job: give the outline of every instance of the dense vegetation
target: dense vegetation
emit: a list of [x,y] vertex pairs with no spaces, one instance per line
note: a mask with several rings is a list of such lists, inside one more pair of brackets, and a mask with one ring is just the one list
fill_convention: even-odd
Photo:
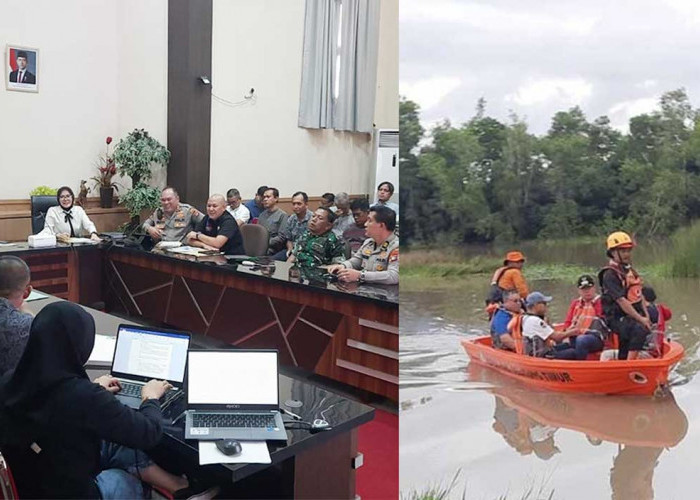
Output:
[[631,118],[627,135],[612,128],[606,115],[590,122],[579,107],[555,113],[548,134],[540,137],[528,133],[527,124],[514,114],[506,124],[486,115],[486,102],[482,99],[477,103],[475,116],[457,128],[446,119],[427,135],[419,123],[419,106],[403,97],[400,102],[400,138],[402,222],[401,235],[403,244],[456,244],[464,242],[504,242],[540,238],[566,238],[583,235],[598,235],[621,229],[646,237],[667,235],[700,215],[700,111],[693,109],[684,88],[665,93],[660,99],[660,111]]

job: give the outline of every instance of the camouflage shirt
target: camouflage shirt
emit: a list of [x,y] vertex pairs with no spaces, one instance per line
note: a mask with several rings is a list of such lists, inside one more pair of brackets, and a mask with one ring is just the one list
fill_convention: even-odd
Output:
[[293,253],[300,266],[316,266],[340,263],[344,261],[344,243],[330,230],[321,235],[314,235],[307,229],[297,240],[294,246]]

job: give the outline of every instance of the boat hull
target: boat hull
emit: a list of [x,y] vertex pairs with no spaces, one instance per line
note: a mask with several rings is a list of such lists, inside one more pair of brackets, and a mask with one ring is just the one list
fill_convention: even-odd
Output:
[[660,387],[667,386],[669,369],[682,358],[684,351],[682,346],[676,342],[670,341],[664,344],[664,354],[661,358],[617,361],[578,361],[556,360],[519,355],[515,353],[492,348],[491,337],[485,337],[462,340],[462,344],[472,362],[491,368],[529,385],[543,389],[560,392],[599,394],[622,394],[651,395]]

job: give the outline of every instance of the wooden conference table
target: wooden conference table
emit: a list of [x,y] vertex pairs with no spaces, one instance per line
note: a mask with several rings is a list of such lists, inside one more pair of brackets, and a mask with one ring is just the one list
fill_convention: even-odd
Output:
[[[171,470],[194,474],[224,486],[221,498],[355,498],[355,471],[353,461],[357,454],[357,427],[373,419],[374,409],[346,398],[296,377],[282,367],[279,382],[281,405],[309,421],[319,418],[322,411],[332,426],[331,430],[313,434],[306,430],[287,430],[288,443],[268,442],[272,464],[222,464],[199,466],[197,442],[184,439],[184,418],[174,425],[165,425],[166,437],[157,448],[149,453],[156,461]],[[95,318],[97,334],[114,336],[123,319],[86,307],[87,311]],[[191,340],[194,348],[232,348],[223,342],[195,334]],[[50,297],[26,303],[32,312],[37,313],[48,304],[62,299]],[[181,398],[178,403],[164,412],[168,423],[184,410],[185,401]],[[103,367],[100,371],[89,370],[92,377],[105,372]],[[288,402],[301,403],[300,407],[284,406]]]
[[289,263],[272,261],[274,266],[248,267],[222,256],[199,258],[109,244],[93,245],[64,245],[43,249],[30,249],[24,242],[11,247],[0,247],[0,254],[14,254],[26,260],[32,271],[32,282],[37,289],[86,305],[104,301],[107,311],[196,333],[242,347],[279,349],[281,364],[296,367],[398,401],[398,286],[345,285],[330,281],[323,271],[305,272]]

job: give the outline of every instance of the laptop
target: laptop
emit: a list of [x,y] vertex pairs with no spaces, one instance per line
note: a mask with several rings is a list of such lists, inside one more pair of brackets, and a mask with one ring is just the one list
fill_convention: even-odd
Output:
[[287,440],[287,436],[279,410],[279,396],[278,351],[268,349],[229,349],[225,350],[193,350],[188,353],[187,404],[185,435],[187,439],[211,440],[222,439],[263,440]]
[[135,325],[121,324],[118,329],[111,369],[111,374],[120,381],[122,390],[114,395],[124,404],[133,408],[139,408],[141,404],[141,389],[149,380],[156,379],[169,381],[174,387],[161,398],[161,407],[166,407],[176,398],[182,396],[190,337],[189,333]]

